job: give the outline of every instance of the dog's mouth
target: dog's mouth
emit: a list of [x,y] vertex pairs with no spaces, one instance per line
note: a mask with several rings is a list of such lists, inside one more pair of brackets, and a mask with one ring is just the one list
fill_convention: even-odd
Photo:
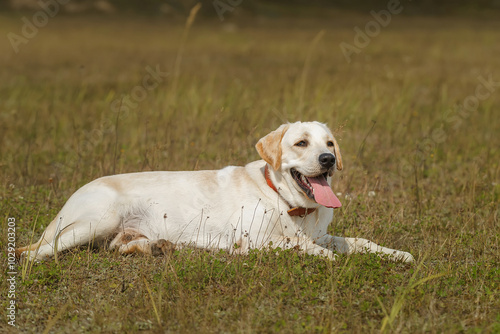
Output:
[[328,171],[324,173],[320,174],[316,176],[306,176],[302,174],[295,169],[292,168],[290,171],[292,177],[303,191],[309,198],[326,207],[333,208],[337,208],[342,206],[338,198],[336,197],[327,181]]

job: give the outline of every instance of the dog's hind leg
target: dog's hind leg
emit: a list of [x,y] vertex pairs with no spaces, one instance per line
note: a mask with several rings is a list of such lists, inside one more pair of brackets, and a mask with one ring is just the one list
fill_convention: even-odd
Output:
[[65,226],[64,228],[60,228],[62,223],[57,224],[58,219],[55,219],[48,227],[38,242],[34,244],[16,250],[16,254],[22,258],[41,260],[45,260],[53,256],[58,252],[75,247],[87,244],[99,243],[104,240],[107,236],[112,235],[118,225],[119,221],[118,217],[111,217],[107,216],[107,223],[103,223],[96,219],[89,222],[83,219],[78,220]]
[[115,234],[120,222],[120,217],[112,210],[102,210],[98,213],[94,213],[86,211],[80,212],[69,212],[64,208],[49,225],[42,235],[39,241],[31,245],[16,250],[16,254],[21,258],[26,258],[30,260],[45,260],[53,256],[58,252],[75,247],[87,244],[99,243],[110,236]]
[[16,254],[20,257],[24,257],[31,259],[43,260],[52,256],[57,252],[74,247],[101,241],[113,235],[117,232],[121,219],[119,207],[117,203],[117,193],[112,189],[98,185],[88,184],[73,194],[55,218],[48,226],[37,243],[16,250]]

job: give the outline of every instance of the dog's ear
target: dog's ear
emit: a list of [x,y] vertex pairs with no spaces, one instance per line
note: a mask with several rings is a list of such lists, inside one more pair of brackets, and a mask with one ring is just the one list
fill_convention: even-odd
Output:
[[336,164],[337,170],[341,171],[343,168],[342,158],[341,155],[340,151],[339,146],[335,138],[333,138],[335,155],[336,159]]
[[282,154],[281,143],[282,139],[286,132],[289,126],[288,124],[284,124],[277,129],[259,140],[256,145],[256,148],[261,158],[272,166],[274,170],[278,170],[281,165],[281,158]]

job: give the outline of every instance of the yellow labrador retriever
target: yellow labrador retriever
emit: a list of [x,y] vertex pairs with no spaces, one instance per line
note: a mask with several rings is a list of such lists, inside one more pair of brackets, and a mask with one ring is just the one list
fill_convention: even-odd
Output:
[[310,254],[322,255],[333,259],[335,253],[372,252],[387,254],[394,260],[413,261],[412,254],[379,246],[365,239],[336,237],[329,235],[327,229],[332,220],[334,208],[342,206],[330,186],[335,169],[342,170],[342,160],[337,142],[326,125],[316,122],[298,122],[283,125],[258,141],[256,148],[263,160],[252,162],[243,167],[228,167],[215,171],[147,172],[102,177],[84,186],[73,194],[55,218],[48,226],[38,242],[17,250],[18,255],[40,260],[53,256],[55,252],[85,244],[106,244],[124,254],[135,252],[150,254],[167,252],[175,247],[187,245],[208,249],[227,249],[233,252],[244,253],[253,248],[275,247],[300,249]]

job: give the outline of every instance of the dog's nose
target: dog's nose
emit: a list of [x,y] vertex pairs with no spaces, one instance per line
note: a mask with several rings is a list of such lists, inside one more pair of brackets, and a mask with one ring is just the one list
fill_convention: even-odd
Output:
[[327,169],[329,169],[335,165],[335,157],[333,154],[329,153],[324,153],[319,156],[319,162],[321,166]]

